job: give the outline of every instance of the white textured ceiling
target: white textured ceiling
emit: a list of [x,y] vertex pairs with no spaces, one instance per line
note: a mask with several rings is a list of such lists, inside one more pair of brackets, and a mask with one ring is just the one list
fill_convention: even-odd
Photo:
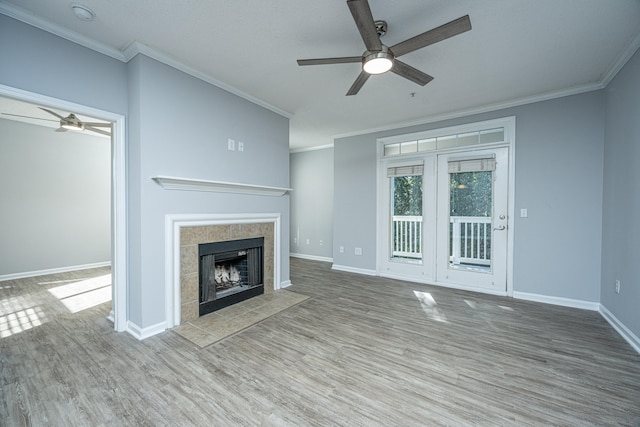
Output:
[[357,96],[344,96],[360,71],[360,63],[298,67],[296,59],[360,55],[365,48],[344,0],[189,0],[81,0],[97,14],[92,22],[81,21],[72,14],[69,0],[0,0],[0,11],[117,57],[126,58],[125,51],[134,41],[191,69],[291,116],[291,149],[332,144],[334,136],[415,123],[570,93],[577,93],[603,87],[640,44],[640,0],[369,0],[374,18],[386,20],[390,28],[382,40],[385,45],[392,45],[468,13],[473,27],[471,31],[403,56],[403,61],[436,78],[423,88],[392,73],[371,77]]

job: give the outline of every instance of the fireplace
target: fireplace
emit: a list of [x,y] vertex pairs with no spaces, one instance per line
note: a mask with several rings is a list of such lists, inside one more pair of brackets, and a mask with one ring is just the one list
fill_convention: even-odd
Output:
[[175,214],[169,215],[167,221],[168,255],[172,261],[166,265],[171,270],[167,272],[168,283],[166,296],[169,328],[199,319],[200,294],[199,287],[199,244],[263,237],[264,241],[263,254],[263,275],[264,293],[268,294],[281,287],[278,256],[280,252],[279,234],[280,226],[279,216],[275,214],[232,214],[218,214],[196,215]]
[[199,315],[201,316],[264,293],[264,237],[198,244],[199,259]]

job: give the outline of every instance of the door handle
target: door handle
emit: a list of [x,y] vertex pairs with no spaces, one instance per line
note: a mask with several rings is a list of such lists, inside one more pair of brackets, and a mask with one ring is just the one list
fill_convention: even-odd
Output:
[[501,226],[493,228],[493,230],[499,230],[497,231],[504,230],[506,229],[506,226],[505,225],[501,225]]

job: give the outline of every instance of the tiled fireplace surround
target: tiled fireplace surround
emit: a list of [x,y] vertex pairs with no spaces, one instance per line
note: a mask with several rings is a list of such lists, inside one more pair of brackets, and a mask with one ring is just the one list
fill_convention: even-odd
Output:
[[179,237],[180,241],[179,251],[180,263],[180,323],[182,324],[199,318],[199,299],[198,266],[199,262],[198,249],[198,244],[259,237],[264,237],[264,292],[268,293],[274,291],[274,248],[275,222],[258,222],[256,223],[243,223],[185,226],[180,227]]

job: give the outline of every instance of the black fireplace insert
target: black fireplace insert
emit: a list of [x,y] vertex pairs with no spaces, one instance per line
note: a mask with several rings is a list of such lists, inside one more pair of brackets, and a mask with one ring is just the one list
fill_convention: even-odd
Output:
[[201,316],[247,299],[264,293],[263,277],[264,273],[264,237],[199,244],[199,315]]

